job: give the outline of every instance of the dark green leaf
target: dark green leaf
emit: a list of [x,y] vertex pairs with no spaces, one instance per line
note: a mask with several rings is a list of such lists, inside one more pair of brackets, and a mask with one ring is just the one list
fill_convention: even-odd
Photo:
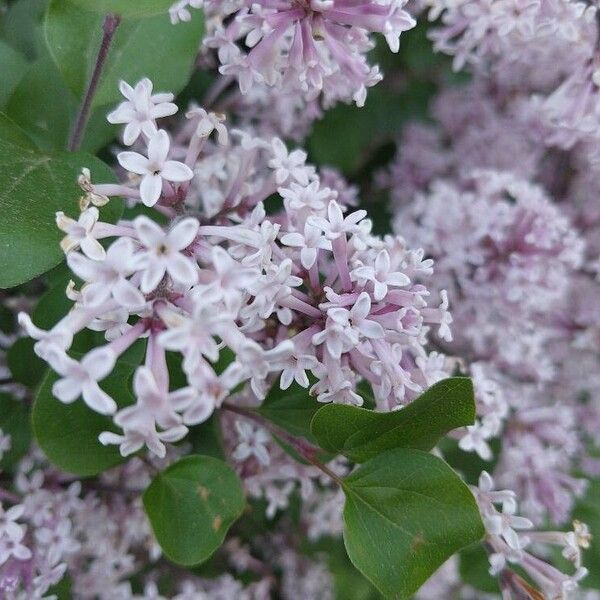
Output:
[[344,513],[344,540],[348,554],[353,563],[386,597],[402,600],[410,598],[429,577],[454,553],[483,537],[484,529],[474,497],[468,488],[444,461],[421,450],[398,448],[381,454],[362,465],[342,482],[346,498]]
[[30,59],[35,59],[44,47],[41,26],[41,21],[49,0],[20,0],[10,4],[2,21],[2,32],[7,42],[16,49]]
[[[33,429],[36,440],[50,461],[62,470],[82,476],[93,476],[125,461],[116,445],[102,446],[98,440],[99,434],[104,431],[115,431],[111,418],[94,412],[80,398],[71,404],[65,404],[53,397],[52,385],[59,378],[53,372],[49,372],[42,383],[33,408]],[[136,365],[131,363],[140,363],[143,344],[136,344],[128,353],[128,358],[122,358],[109,376],[100,382],[100,386],[112,397],[120,408],[133,403],[133,398],[126,384]],[[133,360],[137,353],[137,360]]]
[[4,453],[0,462],[0,469],[4,470],[12,468],[21,457],[28,451],[31,440],[31,429],[29,415],[29,409],[27,405],[24,401],[11,398],[8,394],[0,394],[0,428],[3,434],[10,434],[11,448]]
[[157,475],[143,496],[144,506],[156,537],[166,556],[176,563],[189,566],[204,562],[221,545],[229,528],[244,510],[245,500],[240,480],[234,471],[224,462],[213,457],[196,455],[183,458]]
[[293,435],[303,437],[316,444],[310,428],[311,421],[320,406],[315,397],[311,396],[308,389],[302,387],[295,382],[286,390],[280,390],[278,380],[270,390],[258,411],[261,415]]
[[[5,120],[2,129],[5,135],[0,142],[0,207],[3,217],[0,223],[0,254],[6,259],[0,272],[0,287],[11,287],[24,282],[50,269],[62,260],[63,253],[59,245],[62,234],[55,225],[55,214],[59,209],[76,218],[79,212],[78,200],[81,195],[76,179],[83,166],[90,167],[94,179],[102,181],[115,181],[114,174],[98,159],[84,153],[63,153],[52,155],[40,153],[21,145],[15,144],[14,139],[25,136],[17,127],[9,137],[6,133],[10,128]],[[102,210],[102,219],[111,220],[117,219],[122,209],[120,201],[113,201]]]
[[[65,149],[80,103],[66,86],[55,64],[49,56],[45,56],[29,66],[23,78],[11,96],[6,108],[8,114],[36,143],[40,149],[52,151]],[[115,138],[119,128],[106,122],[106,109],[93,111],[82,142],[82,149],[94,153]]]
[[459,559],[459,568],[461,579],[464,583],[484,592],[493,594],[497,594],[499,590],[497,579],[489,574],[489,570],[490,566],[488,556],[486,552],[481,544],[475,544],[464,549],[460,552]]
[[28,338],[20,338],[7,350],[6,360],[12,376],[16,381],[32,389],[40,382],[44,375],[46,370],[46,363],[39,358],[33,351],[35,340]]
[[[185,86],[190,76],[204,30],[203,13],[195,10],[192,20],[174,27],[164,14],[142,18],[126,18],[120,24],[113,39],[101,80],[94,97],[94,106],[106,105],[121,99],[117,83],[122,79],[133,85],[143,77],[149,77],[153,82],[156,90],[177,92]],[[106,0],[99,2],[85,2],[81,0],[52,0],[46,17],[45,28],[47,43],[51,54],[69,87],[78,98],[82,97],[87,86],[94,66],[102,34],[103,10],[97,12],[98,4],[107,4]],[[126,14],[138,16],[149,13],[134,9],[142,3],[138,2],[118,2],[118,4],[135,8]]]
[[406,447],[429,450],[447,433],[453,429],[473,423],[475,416],[475,406],[471,379],[460,377],[454,377],[436,383],[420,396],[404,408],[393,412],[381,413],[346,405],[330,404],[321,408],[312,420],[311,429],[320,446],[326,450],[338,454],[343,454],[355,462],[363,462],[388,449],[399,447]]
[[89,10],[103,15],[108,13],[112,13],[120,15],[124,17],[138,17],[143,16],[166,15],[171,5],[174,4],[173,0],[72,0],[72,3],[79,8]]
[[193,454],[201,454],[210,456],[220,459],[225,459],[225,454],[223,448],[222,434],[219,421],[219,416],[216,412],[209,420],[201,424],[190,427],[187,435],[184,440],[184,443],[191,443]]
[[20,81],[26,69],[27,61],[25,57],[19,52],[0,39],[0,70],[2,73],[2,84],[0,87],[0,107],[5,105],[12,92]]

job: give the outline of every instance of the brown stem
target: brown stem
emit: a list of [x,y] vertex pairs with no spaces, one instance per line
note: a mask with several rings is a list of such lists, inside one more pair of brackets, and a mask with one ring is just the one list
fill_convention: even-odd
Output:
[[263,417],[258,413],[248,408],[234,405],[224,402],[221,408],[240,415],[259,424],[293,448],[301,457],[324,473],[339,485],[342,486],[342,480],[330,469],[316,458],[320,449],[301,438],[290,434],[286,431]]
[[99,48],[91,78],[79,111],[76,122],[68,143],[67,149],[70,151],[77,151],[80,147],[90,115],[93,98],[97,89],[100,79],[110,48],[115,33],[122,19],[117,15],[110,14],[105,17],[103,24],[103,37]]

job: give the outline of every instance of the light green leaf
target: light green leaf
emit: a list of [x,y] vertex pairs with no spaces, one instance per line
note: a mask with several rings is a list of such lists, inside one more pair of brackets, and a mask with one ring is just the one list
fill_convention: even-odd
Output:
[[11,445],[9,450],[3,453],[0,463],[0,469],[4,470],[12,468],[23,455],[28,451],[31,440],[31,429],[28,406],[24,401],[11,398],[8,394],[0,394],[0,428],[3,434],[9,434]]
[[[29,280],[53,267],[63,259],[63,253],[59,245],[62,234],[55,225],[55,213],[59,210],[76,217],[79,211],[78,200],[81,195],[76,179],[83,166],[89,167],[95,180],[106,181],[115,181],[114,174],[97,158],[82,152],[75,153],[43,154],[23,145],[13,143],[20,138],[25,143],[26,137],[18,128],[10,126],[10,121],[5,120],[0,132],[3,136],[0,140],[0,210],[2,217],[0,224],[0,254],[5,258],[0,275],[0,288],[12,287]],[[115,220],[123,209],[120,200],[113,200],[101,213],[104,220]]]
[[208,456],[193,455],[180,460],[157,475],[143,495],[144,506],[156,537],[166,556],[174,562],[188,566],[194,565],[207,560],[222,543],[229,528],[241,514],[246,503],[240,480],[234,471],[224,461]]
[[456,377],[443,380],[435,384],[407,406],[397,411],[382,413],[346,405],[330,404],[323,407],[316,413],[311,424],[312,432],[321,447],[330,452],[343,454],[355,462],[363,462],[388,449],[402,447],[430,450],[447,433],[453,429],[473,423],[475,416],[475,407],[472,382],[469,378]]
[[[81,476],[94,476],[127,460],[122,457],[117,446],[113,445],[103,446],[98,440],[98,435],[104,431],[116,431],[110,417],[101,415],[88,408],[81,398],[70,404],[65,404],[53,397],[52,385],[59,377],[54,373],[49,371],[42,383],[34,404],[32,418],[34,434],[37,442],[50,461],[60,469]],[[136,343],[116,365],[111,374],[100,382],[100,387],[110,395],[121,409],[134,401],[127,384],[135,368],[141,361],[144,349],[144,343]]]
[[474,497],[468,488],[444,461],[428,453],[414,449],[398,448],[381,454],[362,465],[342,482],[346,498],[344,510],[344,542],[352,563],[387,597],[400,600],[410,599],[423,583],[454,553],[483,537],[484,529]]
[[0,106],[4,106],[13,91],[23,76],[27,66],[27,60],[22,54],[0,39],[0,70],[2,74],[2,84],[0,87]]
[[[122,79],[133,85],[143,77],[149,77],[153,82],[156,91],[170,91],[175,93],[183,89],[189,79],[204,31],[203,13],[195,10],[192,20],[174,27],[165,15],[151,16],[147,18],[125,18],[120,24],[113,39],[110,49],[93,102],[94,106],[106,105],[122,98],[119,92],[118,83]],[[74,0],[51,0],[45,23],[45,32],[48,48],[66,83],[76,97],[81,98],[88,84],[95,62],[102,35],[103,11],[92,10],[90,6],[100,4]],[[141,2],[121,2],[117,4],[133,6]]]

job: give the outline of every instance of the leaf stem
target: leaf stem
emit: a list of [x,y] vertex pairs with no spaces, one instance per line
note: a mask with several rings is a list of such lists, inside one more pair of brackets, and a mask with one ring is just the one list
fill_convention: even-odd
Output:
[[110,48],[115,33],[121,21],[120,16],[113,14],[107,14],[103,23],[103,35],[96,59],[93,71],[85,95],[81,104],[77,119],[68,143],[67,149],[70,151],[75,151],[79,149],[89,120],[93,98],[97,89],[100,79]]
[[342,479],[317,458],[320,449],[302,438],[290,434],[286,431],[268,420],[254,410],[224,402],[221,407],[226,410],[240,415],[259,424],[284,442],[292,447],[301,457],[324,473],[339,485],[343,485]]

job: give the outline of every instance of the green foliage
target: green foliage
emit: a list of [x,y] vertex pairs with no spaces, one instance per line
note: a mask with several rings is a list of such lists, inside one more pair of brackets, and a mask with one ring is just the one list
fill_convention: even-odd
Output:
[[174,562],[188,566],[194,565],[207,560],[222,543],[229,528],[240,516],[245,506],[245,500],[241,482],[233,470],[225,462],[209,456],[192,455],[178,461],[156,476],[144,494],[143,503],[155,535],[166,556]]
[[484,592],[488,593],[497,594],[499,590],[497,579],[489,574],[489,570],[490,566],[488,556],[486,552],[481,544],[476,544],[463,549],[459,554],[459,570],[461,579],[464,583]]
[[93,102],[94,106],[106,105],[121,99],[117,84],[122,79],[134,85],[142,76],[151,78],[157,91],[178,91],[183,89],[189,78],[204,30],[202,11],[194,11],[193,19],[174,28],[166,14],[157,14],[156,8],[161,2],[153,0],[131,2],[123,1],[51,0],[45,23],[45,32],[48,48],[66,83],[76,97],[81,98],[88,84],[95,62],[102,35],[102,24],[109,5],[118,5],[124,17],[115,34]]
[[583,499],[578,502],[573,513],[573,518],[581,521],[587,524],[590,530],[592,537],[590,548],[584,551],[584,566],[588,568],[589,572],[588,576],[582,581],[582,586],[596,589],[600,589],[600,478],[596,478],[591,481],[587,491]]
[[[44,56],[29,65],[21,81],[12,94],[6,106],[7,115],[26,131],[40,149],[49,151],[65,149],[80,103],[66,86],[55,64],[49,56]],[[106,112],[103,108],[92,112],[82,143],[82,149],[94,153],[115,138],[119,128],[106,122]]]
[[143,17],[159,15],[166,15],[169,7],[173,4],[173,0],[136,0],[133,2],[130,0],[72,0],[73,4],[80,8],[92,11],[103,15],[108,13],[112,13],[120,15],[124,17]]
[[[101,415],[88,408],[81,398],[70,404],[65,404],[53,397],[52,385],[59,378],[55,373],[49,372],[42,383],[37,395],[32,414],[33,430],[37,442],[48,458],[54,465],[63,470],[81,476],[90,476],[98,474],[125,461],[116,445],[103,446],[98,440],[98,435],[104,431],[116,431],[110,417]],[[115,401],[120,409],[133,403],[133,397],[126,384],[136,367],[141,361],[145,345],[138,341],[119,361],[110,375],[101,382],[101,386]]]
[[5,105],[12,92],[21,79],[27,64],[26,58],[19,52],[0,39],[0,64],[2,71],[2,85],[0,88],[0,107]]
[[341,483],[347,499],[344,509],[344,540],[349,557],[355,566],[387,597],[401,600],[410,598],[435,570],[457,551],[483,537],[484,529],[475,500],[469,489],[443,460],[417,449],[398,448],[383,453],[365,463]]
[[10,4],[3,16],[2,23],[0,30],[7,43],[27,57],[28,59],[32,59],[39,55],[44,45],[41,27],[41,21],[49,0],[20,0]]
[[14,380],[26,386],[30,389],[34,389],[44,376],[46,369],[46,363],[42,360],[34,353],[33,348],[35,340],[25,337],[17,340],[8,350],[6,356],[7,364]]
[[6,394],[0,394],[0,428],[3,434],[10,434],[11,448],[4,453],[0,463],[0,470],[6,470],[12,468],[22,456],[26,453],[29,448],[31,440],[31,428],[29,418],[29,411],[26,403],[22,400],[17,400]]
[[[59,243],[62,235],[55,225],[55,212],[61,210],[74,215],[78,214],[78,200],[81,194],[76,179],[83,166],[90,168],[94,177],[107,181],[114,181],[114,175],[100,160],[83,152],[49,154],[38,152],[28,144],[26,135],[22,132],[4,116],[0,115],[0,193],[0,210],[3,216],[0,226],[0,254],[7,258],[0,275],[0,287],[11,287],[24,282],[48,270],[60,262],[63,256]],[[120,203],[113,201],[101,212],[104,219],[115,220],[122,209]]]
[[295,436],[303,437],[314,443],[317,443],[311,432],[311,421],[320,407],[316,399],[309,394],[309,390],[300,386],[295,382],[286,390],[281,390],[277,381],[272,387],[261,405],[257,410],[264,417]]
[[355,462],[364,462],[384,451],[392,448],[403,447],[429,450],[447,433],[453,429],[473,423],[475,416],[475,406],[472,382],[469,378],[453,377],[436,383],[419,397],[404,408],[394,412],[382,413],[345,405],[331,404],[322,407],[316,414],[311,425],[312,432],[322,448],[337,454],[343,454]]

